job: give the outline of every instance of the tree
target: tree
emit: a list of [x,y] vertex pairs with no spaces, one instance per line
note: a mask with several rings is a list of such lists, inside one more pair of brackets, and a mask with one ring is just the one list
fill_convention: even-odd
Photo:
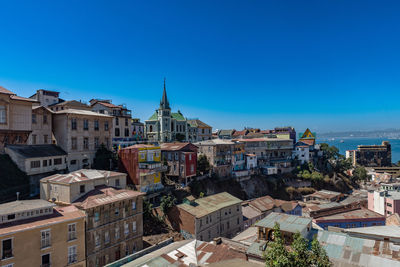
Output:
[[336,159],[340,156],[338,147],[333,146],[329,146],[329,145],[325,143],[321,143],[320,146],[320,150],[324,152],[324,156],[328,159]]
[[358,166],[353,170],[353,177],[352,175],[353,181],[368,181],[370,178],[368,174],[366,169],[364,167]]
[[152,210],[153,206],[149,201],[145,200],[143,202],[143,216],[145,220],[150,219],[154,216],[153,215]]
[[208,160],[206,156],[202,154],[202,155],[199,156],[197,160],[197,171],[202,174],[203,174],[209,171],[210,167],[209,161]]
[[175,206],[176,202],[176,198],[171,194],[166,195],[168,196],[163,196],[161,199],[160,207],[164,217],[167,215],[171,208]]
[[274,227],[274,241],[269,243],[265,255],[266,267],[307,267],[311,266],[316,267],[330,267],[331,264],[325,251],[315,237],[311,243],[311,251],[309,248],[309,242],[297,232],[294,236],[294,239],[291,248],[287,249],[281,234],[279,224],[276,223]]
[[104,145],[105,144],[101,144],[101,145],[97,151],[96,152],[95,157],[93,163],[93,167],[94,169],[103,170],[111,170],[113,163],[114,165],[115,160],[113,154],[113,152],[107,149]]

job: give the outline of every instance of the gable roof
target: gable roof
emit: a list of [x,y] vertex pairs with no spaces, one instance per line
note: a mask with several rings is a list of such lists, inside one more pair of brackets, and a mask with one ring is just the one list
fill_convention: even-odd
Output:
[[45,144],[41,145],[6,145],[6,148],[11,150],[16,153],[25,158],[36,158],[45,157],[60,156],[67,155],[67,153],[60,147],[56,145],[52,144]]
[[306,138],[315,139],[315,133],[312,133],[308,127],[305,132],[301,134],[300,139]]
[[0,93],[12,95],[14,95],[16,94],[12,92],[5,88],[1,86],[0,87]]
[[156,121],[158,117],[158,116],[157,112],[154,112],[152,116],[147,120],[152,121]]
[[161,146],[161,150],[164,151],[174,151],[185,150],[189,150],[195,152],[197,151],[198,147],[190,143],[180,143],[176,142],[174,143],[162,143]]
[[179,121],[184,121],[186,120],[182,114],[178,112],[179,113],[171,113],[171,117]]
[[97,104],[99,104],[109,108],[122,108],[121,106],[115,105],[111,103],[98,101],[91,105],[92,106],[93,106]]
[[188,123],[193,127],[209,128],[213,128],[202,121],[198,119],[194,119],[192,120],[188,120]]

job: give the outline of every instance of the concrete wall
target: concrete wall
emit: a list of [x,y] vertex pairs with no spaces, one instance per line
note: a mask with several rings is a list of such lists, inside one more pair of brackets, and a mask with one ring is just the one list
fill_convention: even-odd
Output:
[[[44,108],[38,108],[33,110],[32,109],[32,114],[36,114],[36,123],[32,123],[32,133],[29,135],[28,144],[51,144],[53,143],[52,137],[52,113],[46,109]],[[45,123],[44,118],[44,116],[47,116],[47,123]],[[34,141],[34,136],[36,136],[36,143]],[[47,143],[45,141],[45,136],[47,136]]]

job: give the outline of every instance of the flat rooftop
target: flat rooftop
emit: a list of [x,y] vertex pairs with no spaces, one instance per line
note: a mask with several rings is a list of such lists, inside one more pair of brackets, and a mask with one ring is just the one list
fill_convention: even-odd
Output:
[[184,203],[177,206],[177,207],[186,211],[191,214],[197,218],[200,218],[209,214],[225,207],[231,206],[236,204],[240,205],[242,201],[241,200],[226,192],[221,193],[217,194],[197,199],[193,201],[193,206],[192,204]]
[[280,227],[281,230],[287,232],[296,233],[297,231],[302,232],[307,226],[311,224],[313,218],[309,218],[298,216],[273,212],[260,221],[255,224],[255,226],[259,227],[268,228],[272,229],[275,225],[275,223],[279,223]]
[[64,207],[55,207],[52,214],[21,220],[3,224],[0,229],[0,235],[4,235],[21,231],[25,231],[30,230],[34,228],[60,223],[64,221],[70,221],[74,219],[85,218],[85,213],[73,206],[66,206]]
[[0,216],[2,215],[6,215],[12,213],[17,213],[26,211],[39,209],[46,208],[51,208],[55,206],[57,206],[56,205],[45,200],[40,199],[37,199],[33,200],[19,200],[2,204],[0,206]]

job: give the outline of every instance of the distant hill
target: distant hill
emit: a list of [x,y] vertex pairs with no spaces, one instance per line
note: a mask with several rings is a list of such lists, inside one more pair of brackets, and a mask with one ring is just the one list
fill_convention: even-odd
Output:
[[319,133],[318,136],[320,138],[372,138],[396,138],[394,139],[400,138],[400,129],[386,129],[386,130],[364,131],[347,131],[339,132]]

